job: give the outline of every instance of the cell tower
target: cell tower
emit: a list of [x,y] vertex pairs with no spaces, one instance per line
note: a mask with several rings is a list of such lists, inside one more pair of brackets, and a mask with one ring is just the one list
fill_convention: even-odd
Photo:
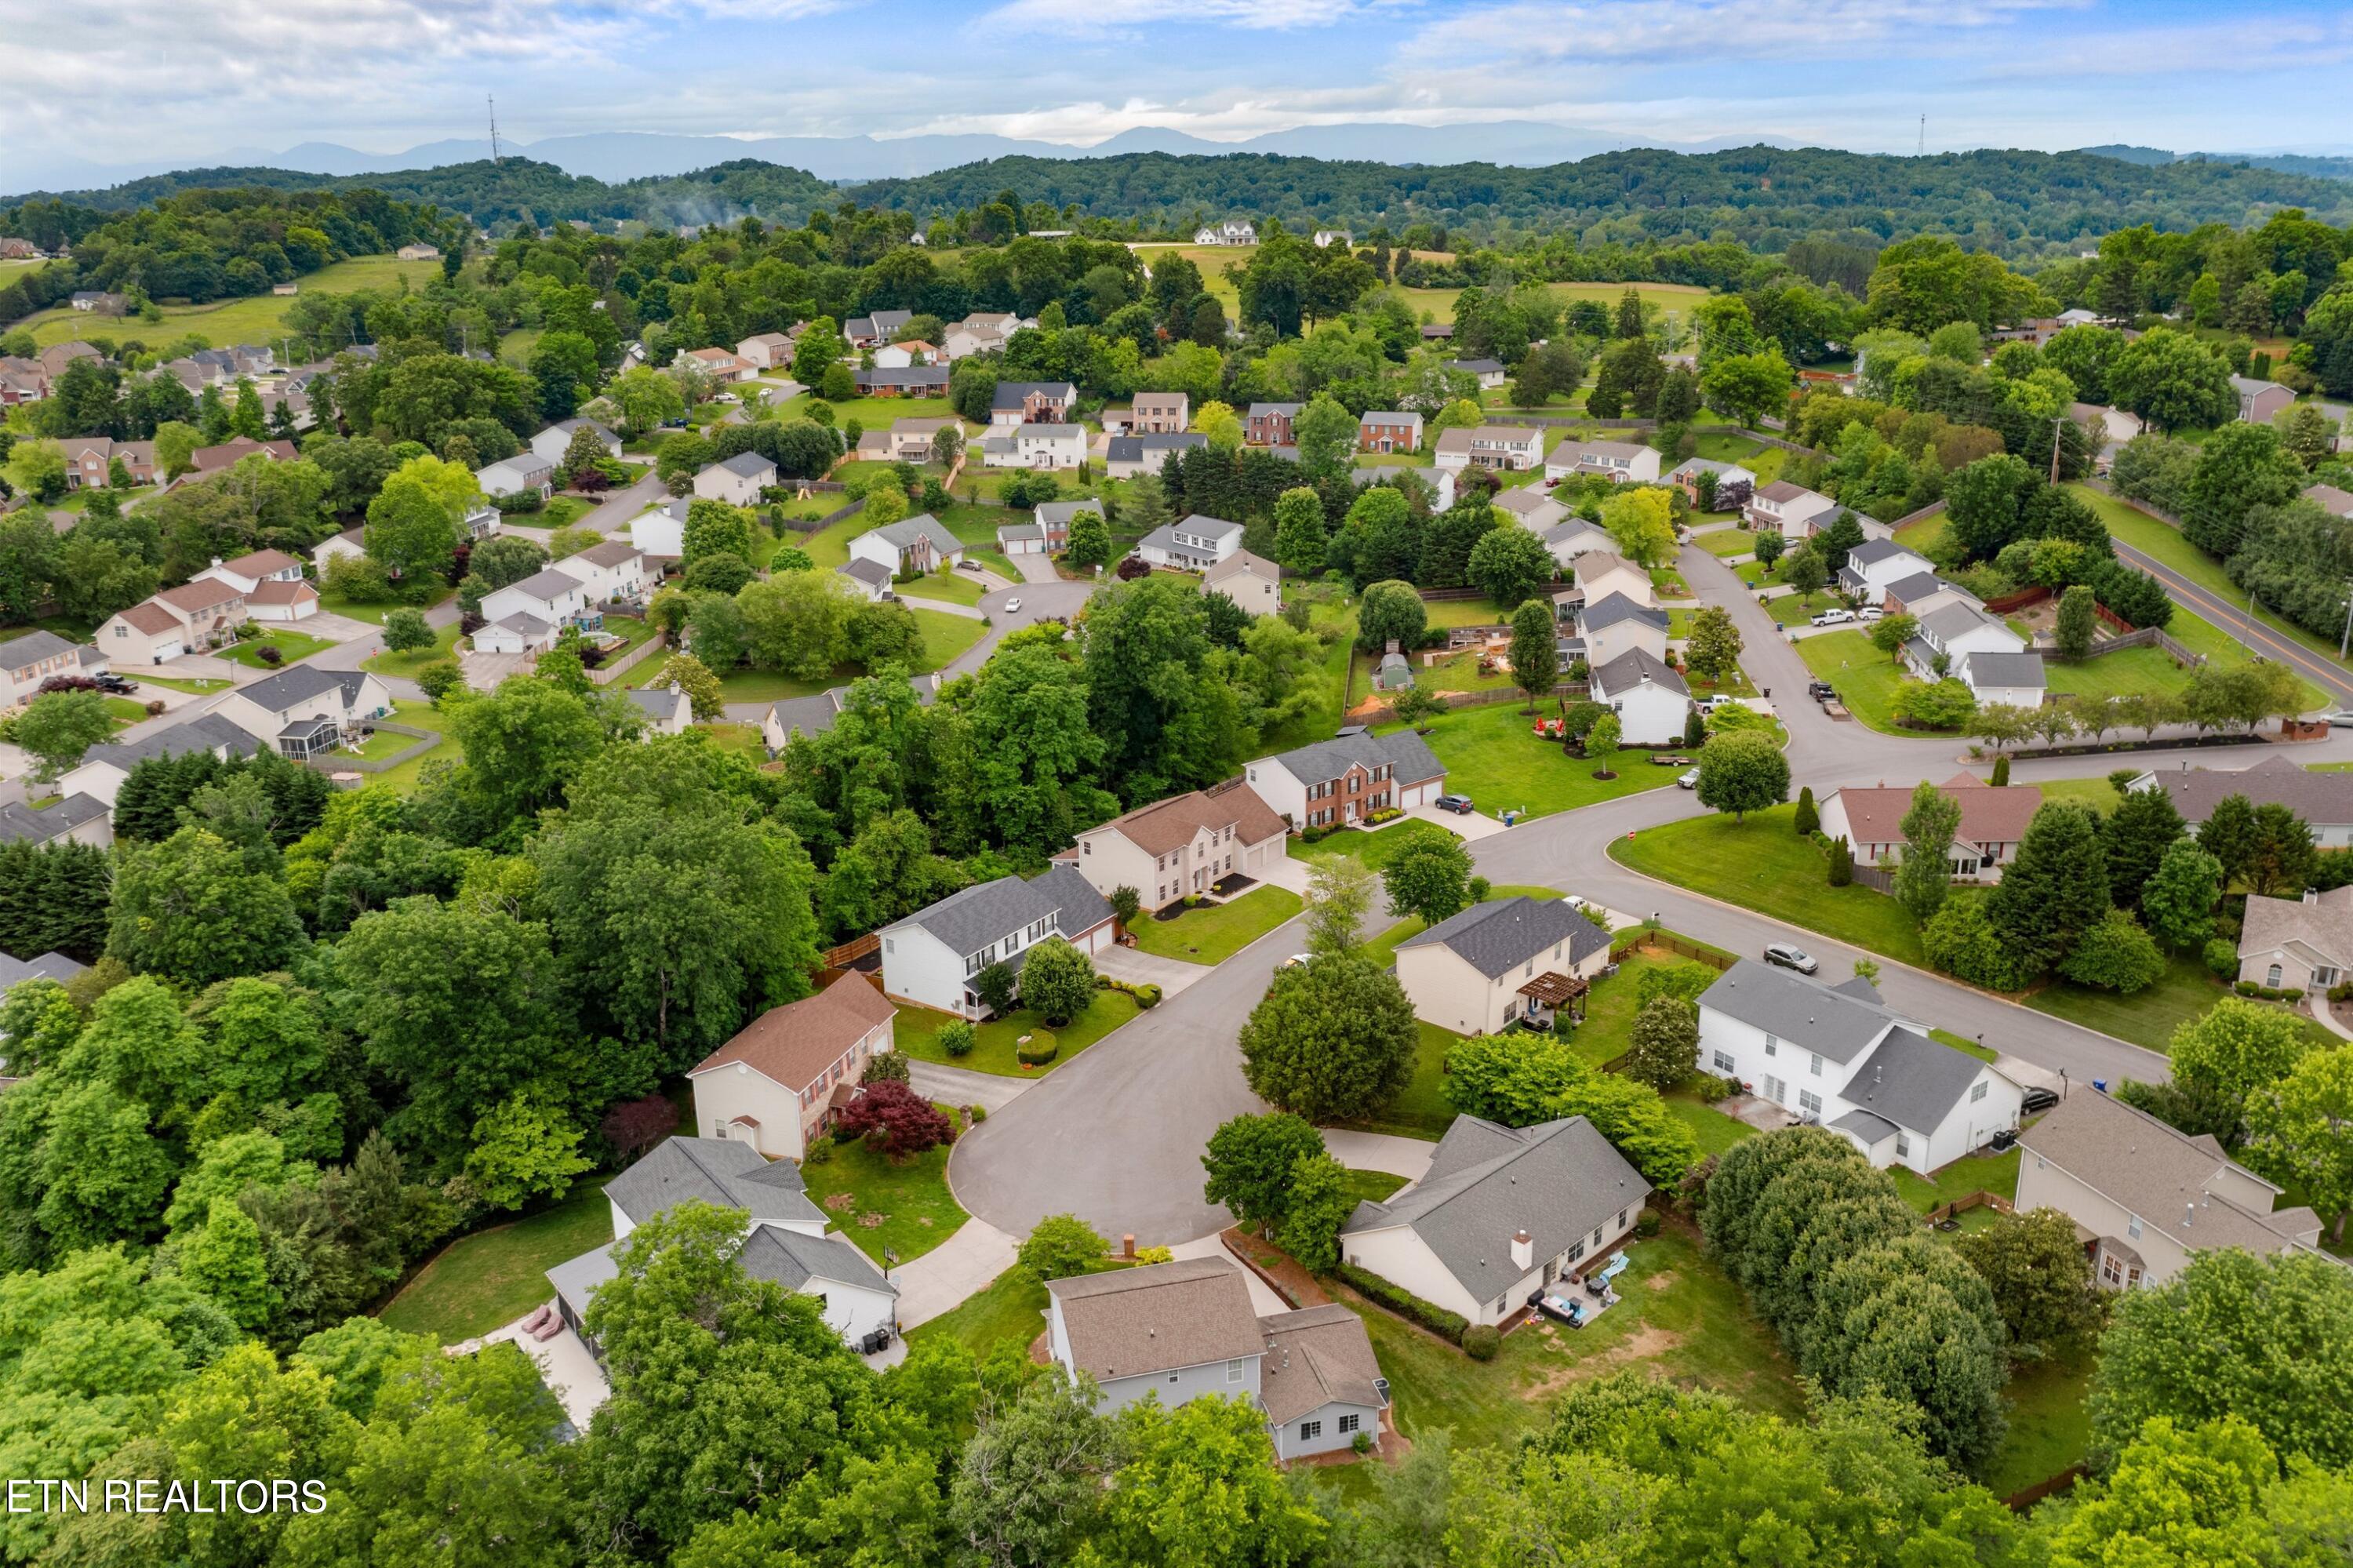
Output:
[[501,152],[499,137],[495,116],[495,104],[494,96],[485,95],[490,115],[490,135],[492,153],[492,160],[495,165],[501,161]]
[[1920,116],[1919,122],[1918,142],[1915,155],[1925,156],[1925,127],[1926,118],[1925,113]]

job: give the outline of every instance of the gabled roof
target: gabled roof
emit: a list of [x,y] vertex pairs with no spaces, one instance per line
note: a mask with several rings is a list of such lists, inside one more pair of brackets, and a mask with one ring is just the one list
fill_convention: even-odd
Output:
[[1890,1030],[1872,1054],[1856,1068],[1841,1091],[1841,1097],[1915,1133],[1930,1135],[1975,1082],[1987,1064],[1905,1026]]
[[259,581],[246,595],[248,605],[269,605],[296,604],[320,597],[315,588],[307,580],[274,578]]
[[582,561],[602,567],[614,567],[641,557],[643,552],[634,545],[617,541],[606,541],[586,548],[563,559]]
[[1060,1308],[1073,1365],[1102,1383],[1262,1354],[1265,1347],[1240,1268],[1221,1255],[1052,1280],[1046,1287]]
[[243,577],[260,577],[300,567],[301,562],[291,556],[274,549],[264,549],[250,553],[219,563],[219,568]]
[[2306,488],[2301,493],[2302,498],[2318,504],[2332,514],[2340,517],[2353,517],[2353,493],[2335,485],[2327,483],[2316,483]]
[[1476,904],[1400,944],[1398,951],[1432,945],[1445,947],[1492,980],[1547,954],[1554,947],[1566,943],[1564,962],[1573,965],[1609,944],[1608,935],[1560,898],[1541,900],[1524,895]]
[[298,664],[268,678],[237,689],[236,694],[272,714],[283,714],[299,704],[308,702],[330,691],[338,691],[343,706],[348,707],[355,700],[367,675],[362,671],[329,671],[308,664]]
[[1890,539],[1870,539],[1848,551],[1848,563],[1853,566],[1870,566],[1893,557],[1905,556],[1919,561],[1924,567],[1932,564],[1907,546]]
[[0,993],[26,980],[37,978],[49,979],[63,982],[84,971],[87,966],[52,950],[26,961],[0,951]]
[[1972,603],[1957,602],[1938,607],[1919,619],[1923,630],[1933,634],[1938,640],[1947,641],[1972,630],[1986,627],[1998,628],[2015,641],[2022,641],[2000,620]]
[[836,570],[871,588],[888,588],[893,580],[893,575],[889,567],[869,557],[857,557],[846,563]]
[[792,1291],[801,1291],[814,1281],[830,1281],[896,1296],[899,1289],[860,1248],[837,1233],[814,1236],[770,1224],[754,1227],[737,1257],[750,1277],[772,1281]]
[[1613,591],[1585,606],[1579,617],[1580,627],[1587,634],[1629,620],[1638,620],[1661,630],[1666,630],[1671,624],[1670,613],[1664,609],[1641,605],[1625,594]]
[[1533,486],[1517,486],[1505,489],[1495,494],[1490,504],[1496,510],[1504,511],[1534,526],[1548,526],[1567,514],[1568,507]]
[[167,609],[151,599],[116,612],[118,618],[136,630],[152,637],[182,630],[185,624]]
[[626,694],[631,704],[655,721],[666,722],[676,717],[681,709],[688,705],[688,699],[684,692],[674,686],[650,686],[640,688],[628,688]]
[[1377,767],[1386,763],[1393,767],[1395,779],[1404,785],[1440,777],[1446,769],[1421,737],[1408,727],[1379,736],[1364,733],[1337,736],[1269,758],[1302,781],[1309,784],[1342,777],[1351,766]]
[[958,891],[884,928],[888,932],[913,926],[923,929],[956,955],[970,955],[1042,919],[1053,917],[1065,938],[1081,934],[1111,918],[1110,906],[1074,868],[1064,863],[1028,881],[1011,874]]
[[133,739],[109,741],[92,748],[83,757],[83,765],[99,762],[127,771],[140,762],[153,758],[182,756],[197,750],[224,749],[232,757],[248,755],[262,749],[263,744],[240,726],[216,713],[208,712]]
[[77,793],[38,809],[19,800],[0,804],[0,842],[47,843],[94,821],[107,817],[110,809],[104,802],[85,793]]
[[1607,693],[1622,697],[1624,694],[1639,688],[1645,680],[1666,690],[1688,697],[1690,687],[1679,673],[1643,648],[1630,649],[1589,673],[1589,683],[1598,700]]
[[1270,581],[1279,581],[1280,572],[1276,565],[1245,549],[1239,549],[1202,573],[1202,584],[1207,587],[1246,574],[1259,577]]
[[1777,480],[1762,486],[1755,492],[1756,498],[1786,504],[1790,502],[1804,499],[1818,503],[1824,507],[1834,504],[1829,498],[1810,490],[1786,481]]
[[2237,771],[2194,769],[2153,771],[2148,777],[2170,797],[2185,821],[2194,826],[2204,822],[2222,799],[2234,794],[2245,796],[2252,805],[2282,804],[2312,826],[2353,823],[2353,773],[2313,773],[2284,756],[2274,756]]
[[1981,602],[1958,585],[1941,578],[1933,572],[1921,572],[1886,585],[1885,593],[1905,604],[1915,603],[1939,592],[1952,592],[1959,594],[1970,603]]
[[198,578],[179,586],[160,590],[153,596],[153,599],[192,613],[211,609],[241,598],[241,590],[217,578]]
[[[582,586],[579,579],[552,565],[508,587],[541,602],[553,604],[570,593],[577,593]],[[502,593],[508,589],[494,590]]]
[[767,1010],[689,1072],[691,1078],[740,1062],[783,1086],[797,1092],[807,1088],[864,1035],[892,1019],[896,1010],[864,976],[846,971],[823,990],[794,1002]]
[[[2027,783],[1994,788],[1965,771],[1937,788],[1961,809],[1956,838],[1978,844],[2018,842],[2043,800],[2040,788]],[[1911,810],[1914,786],[1847,787],[1833,792],[1822,804],[1837,800],[1845,812],[1852,844],[1858,845],[1904,842],[1901,821]]]
[[77,652],[77,645],[45,630],[36,629],[21,636],[0,642],[0,670],[27,670],[43,662]]
[[825,1215],[807,1199],[801,1172],[791,1161],[768,1161],[748,1144],[732,1139],[676,1136],[665,1139],[609,1181],[604,1192],[634,1223],[641,1224],[685,1200],[695,1199],[747,1212],[753,1219],[822,1223]]
[[2297,948],[2316,965],[2342,968],[2353,963],[2353,891],[2340,888],[2318,892],[2305,897],[2248,896],[2239,952],[2247,956],[2285,948]]
[[1050,399],[1073,400],[1078,395],[1076,387],[1069,382],[1000,381],[997,386],[992,400],[992,408],[1012,410],[1024,407],[1027,398],[1033,394],[1042,395]]
[[1219,832],[1231,824],[1238,842],[1245,844],[1260,842],[1286,832],[1284,822],[1252,789],[1229,785],[1212,791],[1195,791],[1137,808],[1078,835],[1082,839],[1092,833],[1117,832],[1147,853],[1158,857],[1190,842],[1201,831]]
[[2031,652],[1977,652],[1967,654],[1965,660],[1968,679],[1972,685],[2010,688],[2044,688],[2048,683],[2042,654]]
[[919,540],[928,540],[934,550],[943,555],[956,554],[965,547],[956,536],[930,514],[924,513],[869,531],[867,537],[878,537],[895,550],[902,552]]
[[1076,500],[1046,502],[1034,507],[1034,516],[1039,523],[1067,525],[1074,517],[1082,513],[1103,515],[1102,503],[1093,497]]
[[1384,1202],[1361,1202],[1342,1229],[1343,1236],[1407,1225],[1471,1296],[1484,1302],[1519,1281],[1525,1272],[1512,1262],[1511,1246],[1516,1232],[1528,1231],[1536,1260],[1555,1257],[1614,1215],[1647,1197],[1651,1185],[1581,1116],[1514,1129],[1467,1115],[1458,1117],[1442,1138],[1427,1175]]
[[1705,472],[1713,472],[1717,474],[1736,473],[1754,479],[1754,471],[1740,464],[1722,461],[1694,457],[1682,461],[1667,476],[1672,479]]
[[1703,993],[1699,1004],[1843,1065],[1855,1059],[1886,1031],[1905,1022],[1884,1007],[1788,970],[1742,958]]
[[1271,417],[1294,417],[1304,406],[1297,402],[1254,402],[1248,406],[1247,417],[1252,418]]
[[1363,1320],[1347,1307],[1335,1303],[1261,1317],[1265,1353],[1261,1365],[1261,1404],[1270,1423],[1279,1427],[1334,1403],[1377,1408],[1388,1404],[1381,1372]]
[[750,478],[777,471],[774,461],[756,452],[748,450],[720,461],[713,465],[736,475]]

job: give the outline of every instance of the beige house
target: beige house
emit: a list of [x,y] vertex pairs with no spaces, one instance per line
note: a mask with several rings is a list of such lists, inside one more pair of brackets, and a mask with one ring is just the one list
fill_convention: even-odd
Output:
[[1182,392],[1137,392],[1133,398],[1127,434],[1171,434],[1185,431],[1189,418],[1189,397]]
[[674,363],[697,366],[722,383],[733,383],[755,379],[761,368],[727,350],[713,347],[681,351]]
[[782,370],[789,367],[795,346],[794,339],[783,334],[770,333],[745,338],[736,345],[736,357],[760,370]]
[[2318,1251],[2321,1222],[2310,1207],[2274,1208],[2284,1191],[2232,1160],[2211,1135],[2191,1136],[2094,1090],[2077,1087],[2057,1107],[2019,1134],[2022,1152],[2015,1199],[2018,1211],[2053,1207],[2073,1219],[2099,1284],[2111,1289],[2161,1286],[2180,1271],[2197,1252],[2238,1247],[2260,1256]]
[[855,1091],[871,1057],[892,1051],[895,1009],[865,976],[849,971],[810,997],[765,1012],[691,1071],[700,1137],[745,1141],[767,1157],[799,1160]]
[[1238,550],[1205,571],[1200,585],[1203,591],[1223,593],[1251,616],[1277,613],[1281,608],[1280,569],[1273,564],[1246,550]]
[[2353,975],[2353,885],[2319,892],[2306,889],[2298,899],[2249,895],[2239,946],[2240,980],[2268,988],[2322,992]]
[[902,417],[894,420],[887,433],[886,451],[891,461],[903,461],[919,463],[929,461],[933,456],[934,440],[940,430],[953,429],[961,433],[961,421],[953,418]]
[[1496,1033],[1521,1020],[1548,1024],[1557,1009],[1582,996],[1587,983],[1609,962],[1609,935],[1563,899],[1538,899],[1521,895],[1472,906],[1400,944],[1397,950],[1397,976],[1420,1021],[1462,1034]]
[[1642,608],[1655,608],[1655,597],[1649,572],[1612,552],[1595,549],[1575,556],[1570,568],[1577,587],[1555,597],[1556,605],[1570,608],[1589,604],[1597,605],[1613,594],[1622,595]]
[[0,643],[0,708],[30,700],[45,681],[57,676],[83,675],[103,664],[94,652],[45,630],[37,629]]
[[1432,457],[1436,466],[1445,470],[1484,468],[1515,471],[1532,469],[1543,460],[1543,433],[1535,428],[1484,425],[1474,428],[1451,428],[1440,434]]
[[215,579],[202,578],[165,590],[110,618],[99,630],[94,643],[118,670],[140,664],[161,664],[188,652],[212,648],[233,634],[236,627],[249,618],[245,597],[233,587]]
[[1261,880],[1287,853],[1287,828],[1282,818],[1250,789],[1232,783],[1145,805],[1079,835],[1077,846],[1058,858],[1075,866],[1092,887],[1106,896],[1122,885],[1136,888],[1145,911],[1155,911],[1186,896],[1204,893],[1222,879],[1237,874]]

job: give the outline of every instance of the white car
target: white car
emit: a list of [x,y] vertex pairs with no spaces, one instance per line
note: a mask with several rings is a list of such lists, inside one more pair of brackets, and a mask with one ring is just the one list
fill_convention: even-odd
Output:
[[1312,955],[1304,954],[1294,954],[1288,958],[1280,968],[1285,969],[1301,968],[1309,964]]
[[1854,612],[1842,608],[1824,611],[1812,617],[1810,624],[1818,628],[1842,624],[1853,621],[1856,618]]
[[1682,789],[1688,790],[1695,790],[1701,774],[1697,768],[1694,768],[1678,776],[1676,782]]
[[1882,607],[1864,607],[1856,612],[1858,620],[1867,623],[1878,621],[1884,617],[1884,611]]
[[1022,600],[1018,597],[1007,599],[1002,609],[1008,614],[1017,613],[1021,609]]

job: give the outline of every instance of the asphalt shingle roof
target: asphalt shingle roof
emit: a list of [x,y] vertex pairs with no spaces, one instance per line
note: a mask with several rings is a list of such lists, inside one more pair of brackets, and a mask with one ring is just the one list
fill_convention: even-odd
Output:
[[1112,917],[1110,906],[1074,867],[1061,864],[1029,881],[1010,875],[965,888],[931,905],[886,929],[918,926],[959,956],[974,953],[1042,919],[1054,918],[1065,938],[1082,933]]
[[1843,1065],[1854,1060],[1889,1029],[1902,1022],[1883,1006],[1864,1001],[1786,969],[1743,958],[1702,994],[1699,1004]]
[[640,1224],[691,1198],[747,1212],[754,1220],[824,1221],[824,1213],[808,1200],[799,1169],[790,1161],[768,1161],[748,1144],[730,1139],[678,1136],[663,1141],[607,1183],[605,1192],[634,1223]]
[[1973,685],[1995,687],[2043,687],[2048,683],[2042,655],[2032,652],[1975,652],[1967,656],[1968,680]]
[[1607,934],[1561,899],[1541,900],[1523,895],[1474,905],[1400,944],[1399,950],[1430,945],[1444,946],[1492,980],[1547,954],[1556,945],[1567,944],[1562,962],[1571,966],[1609,944]]
[[2222,799],[2234,794],[2245,796],[2252,805],[2281,804],[2314,826],[2353,823],[2353,774],[2310,772],[2284,756],[2274,756],[2246,768],[2234,771],[2199,769],[2153,771],[2150,777],[2170,798],[2186,822],[2195,825],[2204,822]]
[[1903,1128],[1925,1136],[1933,1132],[1977,1079],[1985,1063],[1905,1026],[1891,1030],[1872,1054],[1858,1066],[1841,1092],[1844,1099]]
[[127,771],[138,763],[152,758],[181,756],[201,749],[226,748],[231,757],[248,755],[262,749],[262,744],[237,724],[216,714],[207,713],[134,739],[105,743],[85,754],[84,763],[100,761]]
[[582,586],[579,578],[551,566],[511,586],[529,598],[552,606],[568,595],[577,593]]
[[944,556],[961,552],[965,547],[961,541],[927,512],[870,531],[869,536],[878,537],[896,550],[903,551],[920,539],[928,539],[935,551]]
[[307,702],[331,690],[340,690],[344,705],[348,706],[356,697],[366,676],[363,671],[326,671],[310,664],[299,664],[238,690],[237,694],[273,714],[281,714],[298,704]]
[[37,629],[22,636],[0,643],[0,668],[12,670],[28,669],[40,662],[75,651],[77,645],[45,630]]
[[1580,627],[1588,633],[1630,619],[1661,629],[1668,628],[1671,619],[1668,610],[1641,605],[1627,595],[1612,592],[1596,602],[1587,605],[1580,615]]
[[1637,689],[1647,676],[1651,683],[1687,696],[1690,690],[1682,674],[1645,650],[1636,648],[1628,651],[1591,673],[1589,679],[1597,699],[1607,694],[1617,695]]
[[1891,539],[1873,539],[1852,548],[1848,553],[1849,564],[1858,566],[1869,566],[1889,558],[1901,556],[1921,560],[1924,567],[1930,564],[1907,547]]
[[1220,1255],[1052,1280],[1047,1288],[1060,1307],[1072,1362],[1102,1383],[1262,1354],[1265,1345],[1240,1267]]
[[1393,779],[1404,785],[1438,778],[1446,770],[1424,740],[1409,728],[1378,736],[1366,733],[1339,736],[1281,754],[1272,758],[1303,782],[1313,783],[1342,777],[1352,764],[1373,768],[1387,763],[1393,766]]

